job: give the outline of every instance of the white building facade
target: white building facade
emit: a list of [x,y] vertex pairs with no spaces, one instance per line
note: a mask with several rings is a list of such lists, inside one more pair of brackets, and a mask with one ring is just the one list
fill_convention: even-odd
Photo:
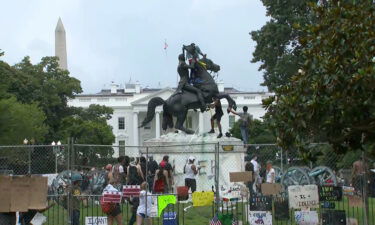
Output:
[[[157,107],[154,119],[145,127],[138,128],[145,117],[147,112],[147,105],[149,100],[154,97],[160,97],[166,100],[170,96],[174,93],[175,89],[169,88],[158,89],[146,88],[142,89],[139,83],[131,84],[125,84],[123,88],[116,84],[112,83],[108,89],[104,89],[100,92],[96,94],[81,94],[72,99],[67,103],[71,106],[87,108],[92,104],[102,105],[113,108],[114,111],[112,117],[107,123],[113,127],[113,132],[116,138],[114,145],[123,146],[141,146],[147,140],[160,137],[164,132],[161,127],[162,119],[162,106]],[[219,91],[228,93],[236,102],[238,107],[237,111],[242,112],[242,106],[248,106],[248,112],[252,115],[254,119],[261,119],[266,110],[262,107],[262,99],[268,98],[273,93],[261,92],[242,92],[232,88],[224,88],[224,83],[218,83]],[[201,133],[208,132],[211,128],[210,119],[214,112],[214,108],[213,110],[202,113],[199,111],[189,110],[185,124],[186,127],[193,130],[197,133]],[[224,113],[221,121],[223,133],[228,132],[235,122],[239,117],[232,114],[227,114],[226,109],[229,103],[223,98],[221,102]],[[115,150],[115,156],[119,155],[118,150]]]

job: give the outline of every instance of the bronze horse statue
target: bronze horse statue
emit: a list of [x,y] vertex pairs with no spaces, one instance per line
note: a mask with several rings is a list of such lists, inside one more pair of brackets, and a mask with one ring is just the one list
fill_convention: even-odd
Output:
[[[160,105],[163,105],[163,112],[162,129],[173,128],[173,116],[178,117],[174,127],[179,130],[183,131],[188,134],[192,134],[195,132],[188,129],[183,126],[185,120],[189,109],[199,109],[201,106],[200,102],[196,94],[188,91],[184,91],[181,93],[175,93],[165,100],[159,97],[152,98],[148,103],[148,107],[147,114],[140,127],[143,127],[150,122],[151,122],[155,114],[155,108]],[[216,64],[211,60],[207,58],[203,58],[196,64],[196,68],[194,74],[195,79],[193,82],[193,86],[201,90],[206,104],[212,103],[212,98],[216,97],[220,99],[226,98],[230,108],[236,109],[237,107],[235,101],[227,94],[223,93],[219,93],[218,88],[214,80],[208,71],[218,72],[220,70],[220,66]]]

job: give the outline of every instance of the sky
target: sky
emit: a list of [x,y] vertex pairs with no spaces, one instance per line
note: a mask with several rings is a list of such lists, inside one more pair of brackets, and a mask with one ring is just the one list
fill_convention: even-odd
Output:
[[[177,57],[182,51],[182,46],[193,42],[199,46],[204,54],[222,67],[217,80],[223,81],[226,87],[232,87],[244,91],[266,91],[266,87],[260,85],[263,81],[262,71],[258,71],[259,64],[250,63],[255,46],[255,42],[251,38],[249,32],[260,29],[268,20],[265,9],[260,0],[138,0],[134,1],[114,0],[18,0],[2,2],[1,6],[0,23],[0,49],[6,53],[1,59],[12,65],[21,61],[24,56],[30,56],[33,63],[38,63],[43,56],[54,56],[54,30],[60,16],[66,31],[68,63],[68,68],[72,76],[80,80],[84,93],[96,93],[112,82],[122,85],[130,81],[139,81],[142,87],[175,87],[177,82]],[[165,40],[168,45],[167,51],[163,49]]]

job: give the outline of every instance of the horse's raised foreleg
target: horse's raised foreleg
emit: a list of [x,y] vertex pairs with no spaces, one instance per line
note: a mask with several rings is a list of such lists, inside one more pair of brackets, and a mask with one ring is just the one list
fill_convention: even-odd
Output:
[[235,101],[227,94],[220,93],[218,96],[219,99],[225,98],[228,102],[228,104],[229,108],[233,108],[235,111],[237,108],[237,106]]
[[183,124],[186,118],[187,114],[187,110],[185,109],[184,109],[178,114],[176,123],[175,124],[175,128],[184,132],[188,134],[194,134],[194,131],[191,130],[184,127]]

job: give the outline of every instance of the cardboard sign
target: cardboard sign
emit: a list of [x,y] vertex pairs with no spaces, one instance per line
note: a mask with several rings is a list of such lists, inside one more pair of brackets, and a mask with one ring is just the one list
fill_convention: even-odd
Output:
[[30,177],[12,177],[10,195],[11,193],[11,199],[10,212],[27,212],[29,208],[29,203],[30,191],[29,187],[30,181]]
[[349,202],[349,207],[363,207],[363,201],[361,197],[355,195],[351,196],[349,194],[348,198]]
[[123,196],[126,197],[136,197],[140,195],[140,191],[141,191],[140,185],[124,185],[123,188]]
[[342,187],[343,195],[349,196],[347,195],[354,195],[355,189],[356,188],[348,186],[344,186]]
[[247,171],[245,172],[233,172],[229,173],[230,178],[230,182],[248,182],[252,180],[252,173],[251,171]]
[[344,210],[329,210],[322,213],[322,225],[346,225],[346,215]]
[[45,209],[47,206],[47,202],[48,184],[48,178],[46,177],[36,176],[30,178],[29,188],[31,195],[30,193],[29,200],[29,209]]
[[85,217],[85,225],[107,225],[107,217]]
[[262,184],[261,185],[261,191],[263,195],[276,195],[280,193],[282,189],[282,185],[278,183],[264,183]]
[[176,204],[177,200],[175,195],[161,195],[159,196],[158,197],[158,218],[161,215],[163,210],[170,204]]
[[319,202],[318,187],[315,185],[294,185],[288,187],[289,203],[290,208],[297,209],[314,208],[318,208],[319,206]]
[[272,225],[272,216],[271,212],[263,211],[250,211],[249,214],[249,220],[250,224],[268,225]]
[[260,197],[250,197],[250,211],[272,211],[272,198],[267,196],[264,196]]
[[121,192],[112,191],[110,192],[103,192],[103,196],[102,200],[103,202],[114,203],[121,203],[121,201],[122,197]]
[[212,206],[214,199],[214,193],[211,191],[207,192],[194,192],[192,195],[192,199],[193,205],[194,207],[205,206]]
[[274,212],[275,220],[289,220],[290,216],[289,215],[289,203],[287,198],[275,198],[274,201]]
[[11,190],[11,177],[7,176],[0,176],[0,212],[9,212],[11,203],[11,194],[10,196]]
[[319,225],[319,221],[318,214],[316,211],[295,211],[295,220],[298,225]]
[[343,192],[341,187],[329,186],[319,186],[319,200],[322,201],[341,201],[342,199]]
[[152,204],[150,212],[149,216],[153,218],[158,217],[158,196],[154,195],[152,197]]

